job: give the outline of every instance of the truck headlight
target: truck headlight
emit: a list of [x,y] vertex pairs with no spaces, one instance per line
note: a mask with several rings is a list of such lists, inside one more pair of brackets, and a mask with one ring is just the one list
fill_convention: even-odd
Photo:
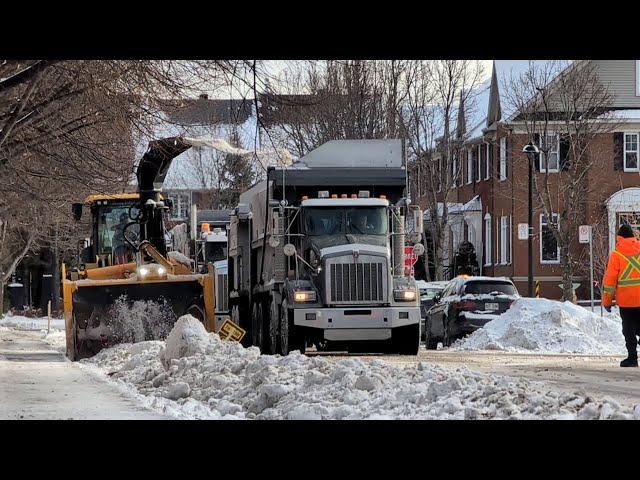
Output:
[[161,265],[157,264],[146,264],[141,266],[136,269],[136,273],[137,277],[141,280],[161,279],[165,279],[167,275],[167,269]]
[[303,302],[315,302],[316,300],[316,292],[314,291],[297,291],[295,292],[294,293],[294,301],[302,303]]
[[417,292],[413,289],[398,289],[394,291],[394,300],[397,301],[407,301],[405,302],[415,301],[417,297]]

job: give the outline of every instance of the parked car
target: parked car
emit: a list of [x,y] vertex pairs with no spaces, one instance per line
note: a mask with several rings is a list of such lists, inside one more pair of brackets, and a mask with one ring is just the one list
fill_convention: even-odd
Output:
[[436,296],[441,295],[443,291],[450,281],[438,281],[428,282],[420,280],[416,280],[416,285],[419,291],[420,297],[421,327],[421,332],[422,340],[425,340],[425,322],[427,311],[434,305]]
[[518,292],[512,281],[507,278],[499,277],[459,276],[450,282],[441,294],[435,297],[435,304],[427,311],[425,325],[425,343],[427,349],[436,349],[438,342],[442,342],[444,346],[449,346],[455,340],[473,332],[509,309],[511,305],[519,296]]

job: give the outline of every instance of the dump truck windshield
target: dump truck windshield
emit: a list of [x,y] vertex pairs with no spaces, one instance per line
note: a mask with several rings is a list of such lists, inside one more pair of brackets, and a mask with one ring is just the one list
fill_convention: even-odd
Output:
[[323,207],[314,207],[312,208],[305,208],[304,215],[304,219],[305,233],[312,236],[342,234],[346,233],[354,234],[383,235],[387,233],[387,222],[386,209],[383,207],[361,207],[345,208]]
[[[108,254],[112,254],[114,258],[119,257],[130,257],[132,253],[131,248],[124,238],[124,228],[131,220],[129,216],[129,205],[109,205],[105,206],[101,206],[98,211],[98,247],[97,252],[99,255]],[[140,227],[135,223],[127,228],[127,234],[131,237],[134,233],[137,235]],[[137,215],[138,209],[134,207],[131,213],[133,216]]]

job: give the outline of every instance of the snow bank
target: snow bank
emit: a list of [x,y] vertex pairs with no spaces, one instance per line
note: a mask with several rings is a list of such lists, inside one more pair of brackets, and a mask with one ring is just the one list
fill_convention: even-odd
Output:
[[[0,319],[0,326],[12,328],[18,330],[24,330],[37,331],[47,329],[48,317],[34,318],[16,315],[15,316],[8,312],[5,316]],[[51,329],[60,330],[64,330],[65,326],[64,319],[52,318],[51,321]]]
[[239,344],[221,340],[216,334],[207,333],[193,322],[193,317],[186,316],[179,319],[166,342],[152,341],[114,346],[80,362],[86,368],[96,369],[134,394],[147,406],[167,415],[184,419],[473,419],[634,418],[634,412],[612,400],[598,401],[584,395],[549,392],[543,384],[472,372],[465,368],[452,370],[424,362],[407,366],[393,365],[381,360],[365,362],[356,357],[335,361],[293,353],[287,356],[261,355],[257,347],[244,348]]
[[625,344],[621,329],[620,317],[612,313],[602,317],[570,302],[561,302],[544,299],[522,298],[515,301],[508,311],[488,323],[482,328],[465,338],[455,343],[451,348],[459,350],[487,350],[532,351],[547,353],[572,353],[597,355],[626,354]]

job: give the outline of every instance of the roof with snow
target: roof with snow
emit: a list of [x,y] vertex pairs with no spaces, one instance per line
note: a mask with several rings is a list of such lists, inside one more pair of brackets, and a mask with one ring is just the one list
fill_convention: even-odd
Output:
[[204,96],[196,99],[162,100],[158,101],[162,110],[166,115],[169,122],[181,125],[202,125],[235,124],[244,122],[252,115],[253,107],[253,99],[209,99]]

